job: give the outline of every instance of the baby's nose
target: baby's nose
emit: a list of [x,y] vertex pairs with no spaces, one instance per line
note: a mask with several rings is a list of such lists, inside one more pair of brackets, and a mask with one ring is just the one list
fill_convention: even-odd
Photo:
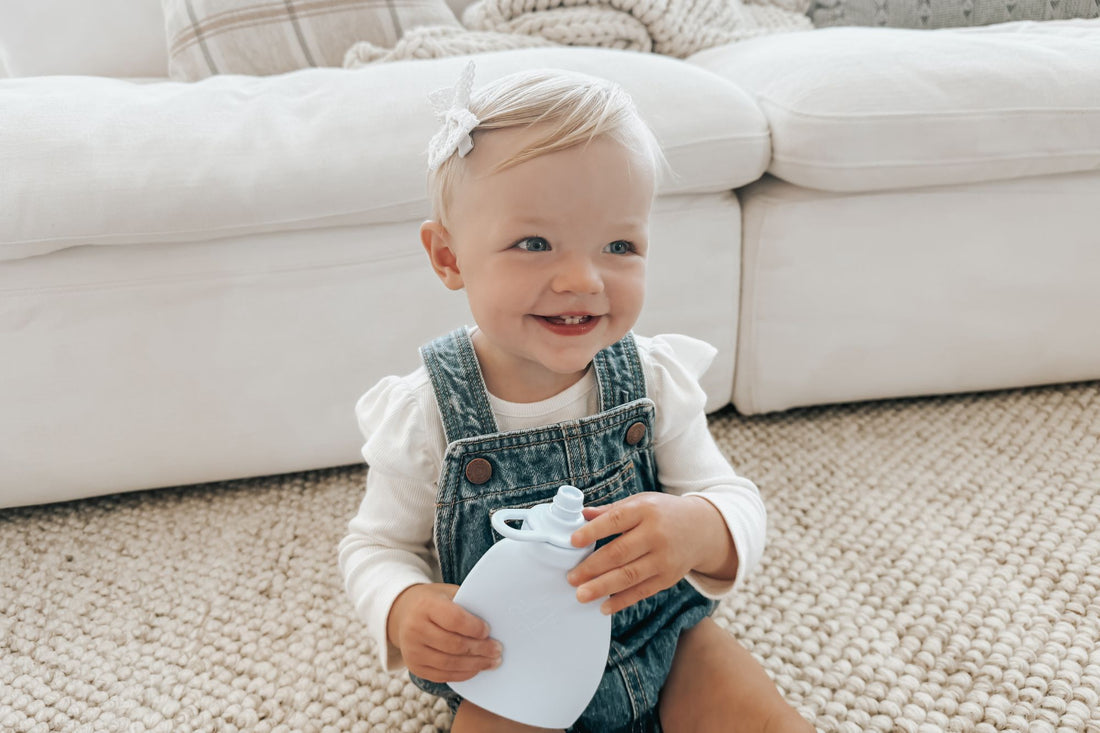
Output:
[[590,294],[600,293],[603,289],[603,281],[601,273],[596,265],[589,257],[571,257],[563,260],[554,275],[552,286],[556,292],[570,292]]

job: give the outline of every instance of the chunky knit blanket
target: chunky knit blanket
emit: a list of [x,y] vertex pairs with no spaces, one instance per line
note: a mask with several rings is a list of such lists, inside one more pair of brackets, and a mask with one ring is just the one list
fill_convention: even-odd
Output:
[[592,46],[656,53],[682,58],[704,49],[769,33],[812,28],[805,0],[481,0],[468,7],[463,15],[464,29],[438,26],[419,27],[407,31],[395,47],[387,50],[363,41],[350,48],[344,66],[351,68],[374,62],[436,57],[555,44]]

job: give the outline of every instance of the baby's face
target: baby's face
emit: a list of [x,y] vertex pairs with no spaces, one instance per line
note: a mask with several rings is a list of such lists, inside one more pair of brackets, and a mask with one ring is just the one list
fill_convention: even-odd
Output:
[[530,138],[532,130],[508,129],[480,135],[467,161],[467,169],[453,196],[448,230],[461,281],[480,331],[474,342],[490,391],[505,400],[532,401],[549,397],[578,380],[597,352],[622,338],[635,324],[643,303],[649,215],[656,182],[652,164],[609,137],[599,137],[588,144],[544,155],[496,173],[492,168]]

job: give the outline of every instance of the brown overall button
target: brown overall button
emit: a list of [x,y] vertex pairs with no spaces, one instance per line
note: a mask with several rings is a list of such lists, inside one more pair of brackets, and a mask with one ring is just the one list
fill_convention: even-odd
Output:
[[486,483],[490,478],[492,474],[492,466],[485,458],[475,458],[468,463],[465,469],[465,474],[468,480],[472,483],[478,485]]
[[626,442],[630,445],[636,445],[642,441],[645,436],[646,430],[646,426],[641,422],[634,422],[628,429],[626,433]]

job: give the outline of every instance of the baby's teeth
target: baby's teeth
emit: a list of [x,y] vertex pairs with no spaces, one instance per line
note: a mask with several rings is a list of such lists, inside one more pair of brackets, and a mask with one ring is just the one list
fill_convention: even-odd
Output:
[[589,317],[585,316],[559,316],[559,320],[565,324],[571,325],[575,325],[584,322]]

